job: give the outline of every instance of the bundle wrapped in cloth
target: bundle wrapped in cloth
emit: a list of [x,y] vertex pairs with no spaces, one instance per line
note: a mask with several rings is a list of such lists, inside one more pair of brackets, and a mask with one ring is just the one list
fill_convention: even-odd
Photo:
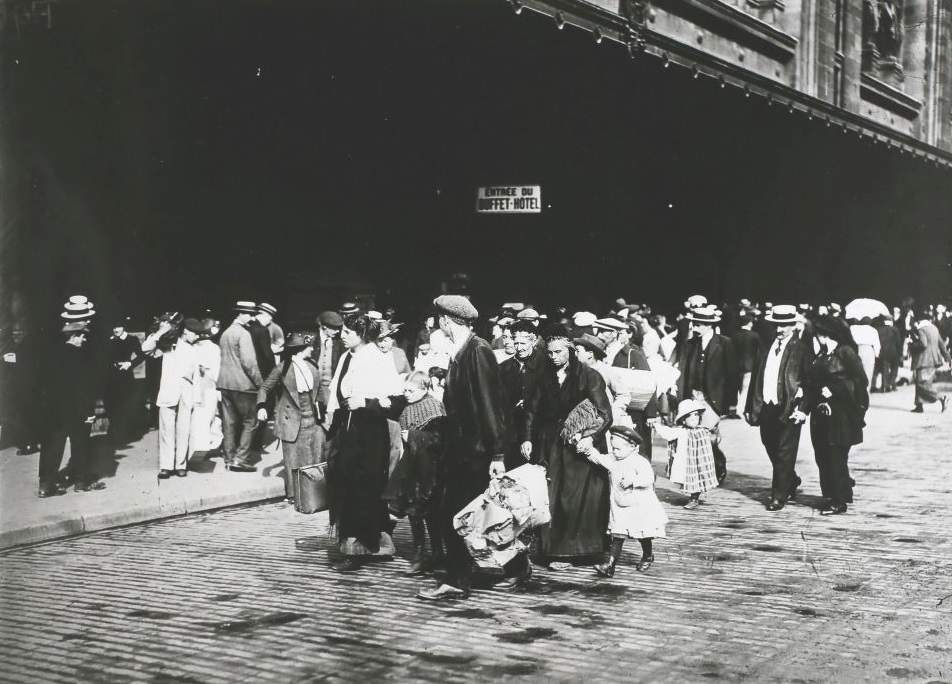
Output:
[[519,536],[526,531],[550,521],[548,490],[544,467],[527,463],[491,481],[488,489],[454,516],[454,528],[463,539],[471,555],[480,567],[491,568],[500,568],[527,548]]

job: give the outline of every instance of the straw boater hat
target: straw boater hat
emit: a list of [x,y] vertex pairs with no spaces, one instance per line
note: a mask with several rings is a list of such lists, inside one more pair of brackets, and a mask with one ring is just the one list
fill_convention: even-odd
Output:
[[359,307],[355,303],[351,302],[346,302],[341,305],[339,312],[342,316],[359,313],[360,311]]
[[625,323],[615,318],[602,318],[595,320],[592,324],[592,328],[604,330],[623,331],[628,329],[628,325]]
[[689,321],[702,324],[711,325],[718,324],[721,320],[721,313],[714,305],[707,305],[694,308],[687,313],[686,317]]
[[796,308],[792,305],[786,305],[782,304],[773,306],[764,319],[767,322],[782,325],[795,325],[798,321],[798,313]]
[[684,399],[678,405],[678,410],[675,421],[678,424],[687,416],[692,413],[705,411],[707,407],[700,402],[693,399]]
[[61,318],[68,321],[82,321],[91,319],[95,314],[93,303],[88,300],[88,298],[82,295],[76,295],[70,297],[64,306],[64,310],[61,314]]
[[706,297],[702,295],[691,295],[685,302],[685,308],[689,309],[693,309],[699,307],[705,306],[709,303]]
[[263,301],[262,303],[258,304],[257,309],[257,313],[265,313],[271,315],[272,317],[277,314],[277,309],[272,305]]
[[516,316],[517,319],[523,319],[531,321],[538,321],[546,318],[546,316],[540,314],[534,309],[530,308],[526,308],[518,312]]
[[372,320],[378,321],[378,322],[383,320],[383,315],[381,312],[374,310],[367,310],[366,315]]
[[255,303],[256,302],[244,300],[236,301],[234,308],[235,313],[242,313],[255,314],[257,311],[257,307]]
[[573,323],[578,327],[583,328],[592,326],[597,319],[596,315],[587,311],[580,311],[573,314],[572,319]]

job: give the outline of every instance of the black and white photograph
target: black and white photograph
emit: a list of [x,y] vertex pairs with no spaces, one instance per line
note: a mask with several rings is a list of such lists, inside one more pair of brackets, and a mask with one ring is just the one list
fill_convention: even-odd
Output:
[[932,0],[0,0],[0,682],[187,684],[361,682],[719,682],[952,684],[952,126],[952,4]]

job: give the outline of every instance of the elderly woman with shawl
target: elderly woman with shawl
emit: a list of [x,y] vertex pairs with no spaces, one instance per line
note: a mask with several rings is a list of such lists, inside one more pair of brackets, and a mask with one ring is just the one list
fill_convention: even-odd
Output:
[[[609,485],[606,471],[589,462],[584,454],[593,445],[603,453],[607,452],[606,433],[612,422],[612,411],[603,377],[596,371],[580,363],[567,330],[555,325],[545,337],[549,369],[542,376],[530,399],[526,418],[529,443],[524,449],[537,454],[532,459],[546,466],[548,472],[551,522],[541,533],[541,552],[553,570],[565,569],[573,562],[583,562],[597,556],[602,557],[606,550],[606,532],[609,514]],[[561,436],[572,411],[587,400],[593,414],[593,421],[586,432],[591,432],[579,442],[571,435]]]
[[329,438],[334,440],[328,460],[328,481],[330,497],[330,520],[337,528],[343,559],[333,565],[334,569],[344,572],[356,570],[373,556],[392,556],[395,550],[390,535],[392,528],[386,502],[381,499],[389,477],[390,455],[390,436],[387,421],[399,415],[403,407],[402,384],[391,357],[381,352],[375,344],[380,332],[379,323],[365,315],[355,314],[345,317],[340,338],[347,351],[340,358],[330,388],[326,422],[329,426]]

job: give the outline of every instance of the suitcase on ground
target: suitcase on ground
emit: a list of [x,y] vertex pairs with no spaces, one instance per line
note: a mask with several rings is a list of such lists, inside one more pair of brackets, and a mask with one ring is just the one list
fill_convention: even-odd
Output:
[[297,512],[308,514],[325,511],[329,508],[326,475],[326,462],[302,467],[294,472],[294,505]]

